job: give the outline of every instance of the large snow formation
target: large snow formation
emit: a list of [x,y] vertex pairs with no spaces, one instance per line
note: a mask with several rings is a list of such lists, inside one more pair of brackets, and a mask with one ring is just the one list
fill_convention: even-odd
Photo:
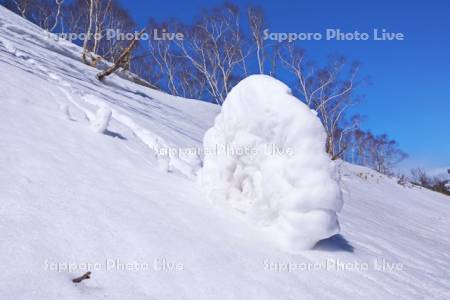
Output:
[[212,202],[228,205],[244,214],[254,221],[267,227],[287,250],[292,252],[313,247],[320,240],[340,232],[336,212],[340,211],[342,204],[340,188],[334,177],[333,165],[324,148],[326,136],[324,129],[319,119],[307,106],[291,95],[290,89],[283,83],[269,76],[263,75],[253,75],[241,81],[229,94],[223,106],[222,112],[216,117],[214,126],[205,133],[204,140],[204,166],[200,174],[200,180]]

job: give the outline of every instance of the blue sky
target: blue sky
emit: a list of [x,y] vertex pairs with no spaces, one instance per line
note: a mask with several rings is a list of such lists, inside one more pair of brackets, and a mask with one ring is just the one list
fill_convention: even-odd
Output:
[[[400,145],[410,156],[401,166],[403,170],[418,166],[430,169],[450,166],[450,2],[442,0],[426,1],[392,1],[382,0],[369,2],[351,0],[341,1],[330,1],[261,0],[257,1],[231,1],[244,8],[250,3],[255,3],[264,8],[270,32],[324,32],[329,28],[339,28],[344,32],[351,32],[355,31],[372,33],[375,28],[404,33],[405,41],[314,41],[298,42],[301,46],[307,49],[310,56],[319,62],[332,53],[342,54],[353,60],[362,62],[362,75],[370,76],[372,84],[362,89],[361,93],[366,95],[366,101],[357,108],[359,112],[369,116],[363,127],[377,133],[385,133],[399,141]],[[213,0],[169,0],[165,1],[143,0],[126,1],[119,0],[138,22],[144,25],[150,16],[160,21],[173,17],[188,23],[203,8],[224,2]]]

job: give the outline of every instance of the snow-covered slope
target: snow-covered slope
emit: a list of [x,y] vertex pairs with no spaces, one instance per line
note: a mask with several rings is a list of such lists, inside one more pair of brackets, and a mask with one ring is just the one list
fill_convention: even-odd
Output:
[[[0,267],[0,299],[337,299],[450,299],[450,198],[427,190],[398,185],[396,181],[364,168],[345,164],[341,165],[341,183],[344,194],[344,208],[340,214],[341,234],[321,242],[312,250],[295,255],[285,253],[257,228],[233,214],[209,204],[196,181],[195,172],[200,164],[196,156],[166,155],[157,151],[169,148],[199,147],[206,130],[211,126],[218,109],[214,106],[199,101],[175,98],[134,84],[113,76],[103,84],[95,80],[95,70],[84,65],[78,60],[80,48],[66,42],[50,40],[40,29],[0,7]],[[92,278],[76,285],[70,280],[86,272],[86,263],[92,271]],[[105,134],[99,133],[107,120],[108,111],[113,113]]]

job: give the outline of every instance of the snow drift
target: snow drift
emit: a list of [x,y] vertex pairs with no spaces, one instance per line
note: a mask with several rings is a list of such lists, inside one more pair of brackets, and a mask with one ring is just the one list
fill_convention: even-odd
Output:
[[217,116],[213,127],[207,131],[204,137],[204,166],[201,172],[201,182],[213,202],[228,205],[244,214],[257,223],[267,226],[287,251],[295,251],[312,247],[320,240],[329,237],[339,232],[339,226],[336,214],[342,207],[341,193],[334,176],[334,168],[324,148],[326,136],[324,129],[319,119],[307,106],[291,95],[290,89],[283,83],[269,76],[263,75],[253,75],[240,82],[229,94],[223,106],[222,112]]

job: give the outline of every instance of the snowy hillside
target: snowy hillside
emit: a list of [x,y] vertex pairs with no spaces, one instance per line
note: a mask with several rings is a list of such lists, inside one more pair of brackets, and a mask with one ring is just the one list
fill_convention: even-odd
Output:
[[[284,252],[262,231],[236,214],[211,204],[197,182],[196,171],[201,167],[200,156],[165,152],[169,149],[201,147],[204,132],[211,127],[219,108],[200,101],[176,98],[135,84],[114,76],[101,83],[94,78],[97,71],[79,62],[80,48],[65,41],[54,41],[40,29],[0,6],[0,266],[0,299],[348,299],[450,299],[450,198],[424,189],[399,185],[396,181],[365,168],[341,163],[340,171],[344,205],[339,215],[341,234],[320,242],[315,248],[295,255]],[[76,285],[70,280],[85,273],[88,269],[92,271],[91,278]]]

